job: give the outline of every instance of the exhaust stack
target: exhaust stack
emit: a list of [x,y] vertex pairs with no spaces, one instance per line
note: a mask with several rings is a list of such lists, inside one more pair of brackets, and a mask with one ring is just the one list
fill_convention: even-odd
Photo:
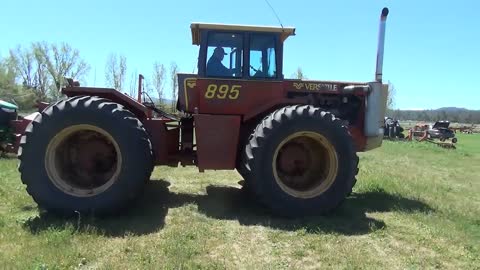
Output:
[[140,103],[142,103],[142,89],[144,77],[142,74],[139,74],[138,84],[137,101]]
[[384,7],[382,10],[380,18],[379,35],[378,40],[377,59],[376,66],[375,81],[382,83],[383,58],[384,54],[384,46],[385,36],[386,20],[389,12],[388,8]]

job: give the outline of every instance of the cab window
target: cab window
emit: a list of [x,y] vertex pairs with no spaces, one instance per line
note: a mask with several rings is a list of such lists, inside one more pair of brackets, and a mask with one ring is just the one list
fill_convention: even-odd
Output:
[[257,34],[252,34],[250,40],[250,69],[249,73],[250,77],[257,78],[277,78],[276,61],[276,39],[275,35]]
[[213,32],[208,35],[207,47],[206,70],[207,77],[242,77],[243,46],[243,35],[234,33],[213,33]]

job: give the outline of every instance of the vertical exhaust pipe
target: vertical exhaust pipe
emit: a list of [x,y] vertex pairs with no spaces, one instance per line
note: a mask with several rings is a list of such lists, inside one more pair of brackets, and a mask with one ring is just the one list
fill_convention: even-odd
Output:
[[387,16],[389,12],[388,8],[383,8],[381,13],[380,20],[378,43],[377,57],[375,77],[375,81],[369,83],[370,91],[366,99],[364,126],[364,135],[368,138],[364,150],[367,151],[381,146],[384,132],[384,120],[388,95],[388,86],[383,84],[382,83],[383,58],[384,52],[385,30]]
[[137,101],[140,103],[142,103],[142,88],[144,76],[141,74],[139,74],[138,84]]
[[384,48],[385,34],[386,22],[389,11],[386,7],[382,9],[382,10],[380,18],[379,35],[378,40],[377,57],[376,66],[375,81],[382,83],[383,58],[384,54]]

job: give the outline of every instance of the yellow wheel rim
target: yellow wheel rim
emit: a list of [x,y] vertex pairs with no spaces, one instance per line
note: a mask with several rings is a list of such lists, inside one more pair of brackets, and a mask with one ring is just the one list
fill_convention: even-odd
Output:
[[277,147],[274,154],[272,164],[274,177],[276,182],[284,192],[294,197],[305,199],[312,198],[320,195],[327,191],[334,182],[338,172],[338,158],[334,146],[322,135],[318,133],[309,131],[301,131],[290,135],[281,142]]
[[118,144],[110,134],[101,128],[90,125],[82,124],[68,127],[62,130],[53,137],[47,146],[45,158],[45,168],[49,178],[54,185],[65,193],[78,197],[89,197],[97,195],[103,192],[113,185],[118,179],[120,173],[122,161],[122,156]]

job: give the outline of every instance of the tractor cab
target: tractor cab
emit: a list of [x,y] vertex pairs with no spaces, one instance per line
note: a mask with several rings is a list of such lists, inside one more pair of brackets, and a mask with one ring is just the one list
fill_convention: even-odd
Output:
[[177,108],[181,111],[191,111],[196,104],[189,104],[188,96],[190,91],[194,91],[198,79],[204,80],[261,81],[273,82],[283,80],[283,43],[290,36],[295,35],[295,27],[277,27],[202,23],[191,23],[192,44],[199,46],[198,64],[198,74],[178,74],[179,90]]
[[[288,28],[257,26],[234,25],[220,24],[191,23],[192,43],[200,46],[198,61],[198,76],[203,77],[257,79],[283,79],[282,66],[283,42],[290,36],[295,34],[295,28],[287,27]],[[227,69],[219,69],[217,65],[220,63]]]

